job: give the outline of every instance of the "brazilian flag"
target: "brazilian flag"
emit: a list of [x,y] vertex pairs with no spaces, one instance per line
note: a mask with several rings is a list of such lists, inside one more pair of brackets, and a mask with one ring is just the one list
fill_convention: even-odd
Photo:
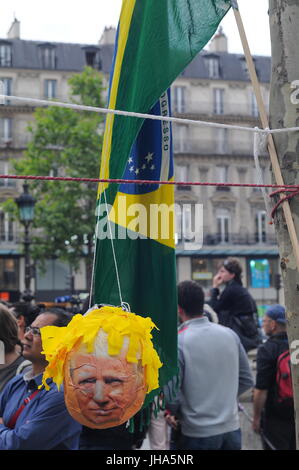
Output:
[[[159,329],[153,333],[155,347],[163,364],[160,370],[159,383],[162,388],[177,372],[177,306],[174,228],[174,186],[154,184],[117,184],[99,183],[97,217],[97,238],[95,262],[94,289],[95,302],[120,305],[121,300],[129,304],[132,312],[145,316],[150,316]],[[229,0],[123,0],[117,34],[113,64],[110,80],[108,108],[113,109],[166,116],[171,114],[169,88],[175,79],[212,37],[221,21],[231,6]],[[100,179],[114,179],[166,181],[173,181],[172,136],[170,122],[108,114],[106,120],[100,174]],[[148,404],[158,390],[147,399]]]

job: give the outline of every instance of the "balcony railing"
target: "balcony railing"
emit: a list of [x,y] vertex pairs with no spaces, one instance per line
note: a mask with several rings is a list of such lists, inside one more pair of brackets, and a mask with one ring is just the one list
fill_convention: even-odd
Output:
[[[226,101],[215,103],[212,101],[191,100],[189,101],[184,101],[177,104],[174,100],[172,103],[172,112],[179,114],[185,114],[202,115],[213,116],[218,115],[243,116],[250,117],[254,119],[258,118],[258,112],[256,107],[255,107],[249,102],[238,103],[230,101]],[[268,107],[268,104],[265,105]]]
[[211,155],[209,154],[238,155],[250,155],[253,153],[253,149],[252,142],[240,141],[234,141],[230,143],[226,141],[217,140],[208,139],[210,140],[202,139],[177,139],[174,132],[173,140],[174,144],[173,145],[175,153],[183,153],[188,154],[192,153],[199,154],[204,154]]
[[238,233],[234,233],[222,234],[208,234],[204,235],[204,245],[210,246],[223,245],[270,245],[276,245],[277,243],[276,237],[274,234],[270,234],[263,232],[261,233],[250,233],[242,235]]

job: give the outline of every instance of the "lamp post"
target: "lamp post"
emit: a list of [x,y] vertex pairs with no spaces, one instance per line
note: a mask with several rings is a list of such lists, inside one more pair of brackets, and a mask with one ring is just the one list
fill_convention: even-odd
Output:
[[20,222],[24,225],[24,248],[25,270],[25,291],[23,296],[24,300],[32,300],[33,296],[30,290],[31,273],[30,256],[30,248],[31,240],[29,236],[29,225],[33,222],[34,216],[34,208],[36,201],[28,190],[29,186],[26,182],[23,186],[23,192],[15,201],[18,206],[19,212],[19,218]]

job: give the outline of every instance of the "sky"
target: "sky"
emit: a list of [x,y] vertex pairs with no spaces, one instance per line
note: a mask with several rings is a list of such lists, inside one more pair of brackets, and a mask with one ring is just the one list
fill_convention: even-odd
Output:
[[[88,44],[96,44],[100,38],[105,26],[117,26],[121,5],[121,0],[84,0],[84,2],[71,2],[67,0],[52,0],[48,2],[37,0],[11,0],[7,2],[1,1],[0,14],[0,38],[5,38],[15,16],[21,23],[21,39]],[[249,44],[252,54],[257,55],[271,55],[268,16],[268,0],[239,0],[238,2]],[[228,46],[229,52],[242,53],[242,48],[235,22],[233,11],[229,11],[222,23],[223,29],[228,38]],[[157,2],[162,0],[152,0]]]

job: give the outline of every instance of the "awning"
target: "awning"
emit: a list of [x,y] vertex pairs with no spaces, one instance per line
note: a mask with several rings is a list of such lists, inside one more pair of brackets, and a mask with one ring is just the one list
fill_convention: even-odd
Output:
[[260,247],[256,246],[252,247],[235,247],[217,246],[219,247],[204,248],[197,250],[190,250],[176,249],[176,256],[181,256],[188,257],[199,256],[197,257],[206,256],[220,257],[237,256],[251,257],[256,256],[260,257],[262,256],[266,257],[269,256],[278,257],[279,254],[278,247]]

